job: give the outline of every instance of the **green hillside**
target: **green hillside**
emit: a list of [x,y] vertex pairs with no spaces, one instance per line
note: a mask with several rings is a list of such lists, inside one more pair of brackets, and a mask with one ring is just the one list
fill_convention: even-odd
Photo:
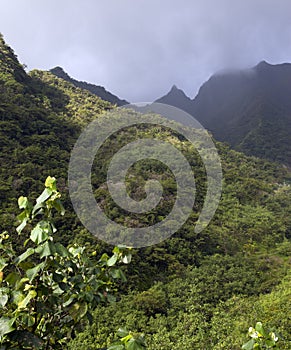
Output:
[[110,104],[84,90],[79,89],[47,72],[33,71],[28,76],[12,51],[0,37],[0,82],[1,86],[0,103],[0,143],[1,147],[0,194],[1,229],[4,230],[13,225],[15,218],[16,199],[19,193],[34,193],[39,191],[46,176],[50,174],[57,176],[64,189],[67,176],[67,167],[71,149],[83,125],[87,124],[94,117],[111,108]]
[[100,86],[99,86],[85,82],[79,81],[70,77],[61,67],[56,67],[50,70],[50,72],[54,74],[56,76],[66,81],[71,83],[77,87],[81,88],[82,89],[87,90],[93,94],[101,98],[102,100],[110,102],[112,104],[119,106],[125,105],[129,103],[125,100],[123,100],[109,92],[104,87]]
[[[120,285],[117,303],[107,306],[100,306],[93,310],[93,322],[90,327],[85,323],[75,333],[76,339],[66,346],[71,349],[97,349],[108,345],[118,327],[124,326],[133,331],[146,333],[149,349],[171,350],[176,349],[240,349],[240,344],[247,340],[246,334],[249,327],[260,321],[279,332],[281,349],[289,349],[291,339],[289,310],[291,234],[291,173],[282,166],[236,152],[224,144],[215,143],[221,158],[223,171],[223,191],[220,204],[209,226],[200,233],[195,233],[194,228],[205,197],[205,169],[199,155],[187,141],[167,128],[140,125],[123,130],[107,140],[97,157],[93,167],[92,182],[96,198],[110,217],[117,222],[130,226],[135,224],[149,226],[167,215],[175,199],[176,189],[173,174],[158,163],[150,160],[139,162],[131,168],[127,181],[128,190],[133,198],[140,199],[145,196],[143,185],[145,180],[152,178],[157,179],[163,184],[164,192],[163,202],[149,214],[138,215],[129,213],[116,206],[110,197],[105,183],[108,164],[116,150],[139,137],[156,138],[170,142],[183,153],[194,171],[197,184],[197,198],[190,218],[174,236],[155,246],[133,250],[132,262],[123,269],[127,277],[127,282]],[[12,51],[0,37],[0,153],[1,166],[0,175],[0,231],[7,230],[18,241],[15,229],[17,222],[17,199],[21,194],[36,198],[47,175],[57,177],[67,211],[64,217],[57,217],[58,233],[56,239],[64,243],[78,242],[95,254],[112,251],[112,247],[92,236],[81,224],[74,213],[68,197],[67,175],[70,152],[82,129],[95,118],[109,118],[103,116],[104,112],[113,108],[111,104],[47,72],[35,70],[27,74]],[[111,119],[106,119],[110,125],[114,125],[114,113]],[[272,310],[272,301],[278,306]]]

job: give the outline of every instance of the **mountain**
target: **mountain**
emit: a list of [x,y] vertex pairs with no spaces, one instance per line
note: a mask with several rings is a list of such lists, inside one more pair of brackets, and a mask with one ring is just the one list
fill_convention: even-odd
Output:
[[[189,218],[173,236],[157,245],[132,251],[133,259],[126,271],[128,282],[117,287],[126,292],[117,303],[92,310],[93,322],[82,336],[82,328],[75,330],[76,346],[69,349],[87,349],[91,347],[106,347],[118,327],[128,325],[132,330],[146,332],[149,338],[149,350],[160,349],[162,343],[165,349],[221,349],[233,343],[239,350],[249,326],[259,319],[278,330],[284,341],[280,349],[288,350],[290,335],[289,317],[290,301],[290,277],[288,285],[282,285],[282,293],[276,288],[290,268],[291,208],[290,173],[282,166],[236,152],[224,144],[215,143],[221,158],[224,181],[220,204],[209,226],[199,233],[194,230],[204,199],[207,184],[205,169],[199,156],[192,145],[180,135],[162,126],[152,128],[143,124],[128,128],[108,137],[96,155],[92,170],[91,182],[95,197],[109,218],[127,227],[135,226],[144,227],[165,219],[175,203],[177,187],[173,173],[153,158],[136,162],[126,174],[126,187],[131,198],[141,199],[145,197],[145,180],[152,179],[160,182],[163,188],[163,198],[149,213],[131,213],[115,205],[106,186],[108,166],[112,158],[120,148],[141,138],[154,138],[170,143],[185,156],[195,176],[196,192],[194,206]],[[36,70],[26,73],[13,51],[0,36],[0,232],[7,230],[14,243],[27,239],[26,233],[19,237],[15,231],[18,216],[17,198],[22,195],[35,199],[47,175],[56,176],[65,205],[66,215],[55,220],[59,231],[55,239],[64,243],[76,241],[92,253],[90,260],[112,249],[109,245],[99,241],[82,226],[73,210],[68,197],[67,173],[71,151],[82,129],[95,118],[100,118],[114,128],[115,114],[105,117],[104,112],[115,108],[110,103],[79,87],[48,72]],[[233,335],[233,320],[228,313],[242,317],[236,325],[239,330],[239,338],[234,341],[221,333],[221,329],[229,330],[228,337]],[[20,291],[29,293],[35,286],[19,284]],[[21,309],[21,320],[27,320],[27,310],[25,306]],[[1,321],[5,321],[7,306],[1,307]],[[177,88],[173,88],[172,95],[183,97]],[[2,285],[4,291],[7,278],[5,269]],[[90,296],[86,301],[86,308],[91,309]],[[14,302],[10,297],[3,304]],[[1,258],[1,267],[5,266],[5,260]],[[21,271],[24,262],[17,265]],[[84,300],[80,293],[80,304]],[[68,332],[67,344],[71,338]]]
[[155,102],[160,103],[172,105],[186,111],[187,112],[191,114],[192,112],[192,100],[188,97],[187,97],[185,93],[175,85],[173,85],[170,91],[164,96],[156,100]]
[[109,92],[104,87],[95,85],[90,83],[79,81],[72,78],[60,67],[56,67],[50,70],[50,72],[56,76],[69,82],[78,87],[89,91],[95,95],[101,98],[102,100],[107,101],[115,105],[120,106],[125,105],[130,103],[125,100],[123,100]]
[[[106,118],[104,111],[114,108],[109,102],[103,100],[86,90],[78,88],[73,84],[55,76],[50,72],[34,70],[27,74],[13,52],[1,37],[0,46],[0,92],[0,159],[1,163],[0,174],[0,213],[2,217],[0,224],[0,230],[12,228],[15,221],[15,199],[19,193],[26,195],[30,192],[38,193],[46,176],[52,175],[58,178],[67,195],[67,170],[71,150],[83,127],[95,118]],[[147,165],[138,163],[133,176],[128,176],[129,188],[133,197],[143,198],[143,178],[157,178],[163,183],[165,198],[148,216],[131,215],[115,207],[104,185],[106,181],[106,168],[115,151],[126,144],[132,142],[137,137],[153,135],[158,138],[172,142],[185,153],[185,157],[195,169],[195,178],[197,193],[193,214],[181,232],[177,232],[176,241],[182,240],[189,264],[197,258],[192,256],[193,241],[197,242],[196,250],[208,254],[214,251],[231,251],[244,244],[247,237],[244,230],[236,229],[237,219],[227,217],[227,224],[223,229],[221,223],[224,205],[237,209],[241,213],[248,212],[253,206],[257,208],[266,200],[267,193],[272,195],[278,183],[283,182],[289,175],[282,167],[238,153],[219,143],[217,145],[222,161],[225,184],[223,197],[228,198],[225,205],[222,200],[219,218],[214,218],[211,229],[207,230],[196,240],[193,226],[197,218],[197,214],[202,207],[205,194],[205,170],[197,152],[185,141],[179,139],[178,135],[159,128],[148,130],[143,125],[125,131],[113,138],[109,138],[94,166],[92,185],[96,190],[110,215],[118,218],[119,222],[139,222],[144,225],[164,217],[175,199],[175,187],[170,173],[163,174],[158,164]],[[236,241],[224,240],[230,227],[237,235]],[[183,98],[183,93],[174,86],[171,94]],[[168,252],[175,250],[174,246],[170,241],[166,243]],[[115,117],[111,115],[110,126],[114,127]],[[256,225],[256,218],[249,226]],[[80,231],[79,223],[75,230]],[[161,207],[166,202],[166,208]],[[220,233],[225,230],[225,235]],[[284,219],[288,220],[288,214]]]
[[[38,193],[42,187],[43,180],[49,175],[56,176],[64,189],[67,177],[67,167],[70,157],[70,152],[83,126],[105,111],[113,107],[110,103],[55,76],[51,73],[35,70],[27,74],[14,52],[5,42],[0,34],[0,160],[1,164],[0,171],[0,213],[1,217],[0,232],[6,229],[10,229],[14,226],[15,220],[16,200],[19,194]],[[86,100],[86,107],[83,106]]]
[[243,70],[225,71],[215,74],[206,82],[202,85],[196,97],[191,100],[181,92],[177,94],[172,91],[167,95],[159,100],[183,109],[191,114],[209,130],[217,140],[229,143],[234,149],[245,152],[246,154],[281,162],[286,165],[291,166],[291,142],[290,138],[291,130],[291,64],[287,63],[275,65],[262,61],[256,66],[250,69]]

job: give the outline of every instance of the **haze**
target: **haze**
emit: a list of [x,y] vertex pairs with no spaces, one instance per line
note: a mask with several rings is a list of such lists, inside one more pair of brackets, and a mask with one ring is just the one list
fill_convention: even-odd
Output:
[[208,79],[210,75],[222,69],[251,67],[264,60],[270,63],[279,63],[291,61],[291,2],[287,0],[248,0],[237,2],[229,0],[207,1],[177,0],[109,0],[105,1],[87,0],[61,1],[12,0],[1,2],[1,30],[7,43],[13,47],[21,62],[26,64],[29,68],[49,69],[55,66],[61,66],[74,78],[100,85],[120,97],[132,102],[151,101],[167,93],[173,84],[184,90],[191,98],[195,96],[202,83]]

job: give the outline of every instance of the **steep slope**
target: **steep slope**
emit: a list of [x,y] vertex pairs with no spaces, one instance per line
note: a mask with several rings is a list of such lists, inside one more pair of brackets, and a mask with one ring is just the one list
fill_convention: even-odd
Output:
[[[205,170],[198,154],[182,136],[162,127],[150,128],[143,124],[139,127],[123,129],[106,140],[93,165],[91,182],[97,200],[110,218],[121,224],[146,226],[165,218],[171,209],[176,197],[175,179],[167,168],[152,160],[138,162],[131,167],[126,180],[129,193],[133,198],[145,198],[144,181],[153,178],[163,185],[163,197],[158,206],[146,214],[130,213],[115,205],[106,186],[108,164],[114,154],[123,146],[140,138],[155,138],[172,143],[187,159],[195,174],[196,190],[196,201],[189,219],[172,237],[157,245],[133,251],[133,259],[126,272],[128,278],[127,285],[119,286],[122,291],[134,290],[108,309],[102,308],[95,309],[93,327],[99,326],[76,338],[76,349],[87,349],[93,346],[107,347],[106,339],[111,337],[117,327],[124,325],[135,331],[144,331],[152,335],[148,349],[159,349],[162,339],[166,349],[211,349],[213,336],[209,336],[212,317],[217,317],[217,306],[235,296],[257,297],[272,290],[284,276],[290,265],[287,255],[290,251],[291,225],[291,187],[283,181],[290,181],[290,174],[282,167],[229,149],[225,144],[216,143],[221,158],[224,178],[221,202],[209,226],[198,234],[194,229],[205,196]],[[82,128],[95,118],[101,118],[112,127],[115,121],[114,116],[107,118],[101,115],[112,106],[86,90],[81,89],[49,72],[36,71],[26,74],[13,52],[0,37],[0,163],[0,232],[6,229],[16,242],[26,237],[18,237],[13,227],[17,221],[18,210],[16,200],[19,195],[35,196],[40,190],[47,175],[57,176],[67,211],[65,217],[57,220],[58,234],[55,238],[66,243],[76,240],[97,256],[112,249],[109,245],[101,242],[83,228],[70,205],[67,188],[67,169],[71,150]],[[270,249],[281,249],[280,256],[269,254]],[[174,89],[173,93],[183,98],[183,94]],[[285,321],[286,312],[279,319]],[[284,334],[288,334],[288,328],[283,328]]]
[[[202,256],[217,253],[233,254],[244,249],[249,242],[272,244],[282,240],[282,236],[290,237],[291,228],[289,190],[280,185],[289,176],[286,170],[276,165],[232,151],[224,145],[217,143],[222,162],[224,177],[222,201],[210,226],[201,233],[197,234],[194,229],[205,195],[205,169],[199,156],[187,142],[176,134],[162,128],[148,128],[143,125],[124,130],[108,139],[97,158],[92,171],[92,185],[97,198],[102,204],[108,216],[122,224],[145,226],[164,219],[174,203],[176,194],[175,182],[171,173],[157,162],[138,162],[130,170],[127,181],[128,189],[132,198],[144,198],[144,180],[153,178],[161,182],[164,189],[164,196],[157,207],[150,212],[143,215],[124,211],[114,203],[106,186],[106,178],[108,164],[115,151],[139,137],[156,138],[171,142],[186,156],[195,173],[196,191],[196,202],[189,219],[175,235],[158,246],[142,249],[134,256],[135,262],[130,274],[129,283],[140,288],[151,285],[155,275],[155,280],[162,279],[175,270],[175,266],[198,264]],[[102,100],[88,91],[80,89],[48,72],[34,71],[27,75],[17,60],[12,50],[1,40],[0,49],[2,53],[0,67],[9,67],[2,73],[0,83],[0,159],[1,163],[0,174],[0,231],[7,229],[11,232],[16,220],[17,207],[16,199],[20,194],[24,195],[38,193],[47,175],[57,176],[69,210],[65,221],[59,229],[60,239],[69,241],[77,237],[80,241],[89,243],[93,250],[100,251],[101,244],[82,227],[70,206],[67,196],[67,168],[71,150],[82,128],[96,117],[101,118],[104,111],[113,107],[111,104]],[[284,188],[282,204],[273,204]],[[105,119],[114,127],[114,118]]]
[[82,89],[88,90],[90,92],[99,97],[105,101],[107,101],[118,106],[129,104],[126,100],[122,100],[118,98],[118,97],[107,91],[104,87],[76,80],[72,78],[60,67],[56,67],[52,69],[51,68],[50,72],[58,77],[63,79]]
[[192,100],[188,97],[187,97],[185,93],[175,85],[173,85],[170,91],[164,96],[156,100],[155,102],[160,103],[169,104],[167,105],[172,105],[186,111],[186,112],[191,113],[192,113]]
[[219,140],[228,142],[234,148],[256,156],[278,161],[291,165],[291,143],[290,139],[291,129],[291,64],[271,65],[263,61],[252,69],[237,72],[223,73],[214,76],[202,86],[192,105],[192,114],[206,126],[213,134]]
[[247,154],[281,162],[286,165],[291,166],[291,142],[290,138],[291,130],[291,63],[272,65],[262,61],[252,69],[224,72],[213,75],[207,82],[203,84],[194,100],[190,100],[180,92],[179,99],[171,92],[160,100],[186,110],[211,131],[217,140],[229,143],[234,149],[242,151]]
[[1,216],[0,231],[11,228],[15,223],[15,214],[16,200],[19,193],[25,194],[39,192],[42,186],[43,179],[50,174],[58,177],[64,188],[67,176],[67,167],[71,149],[80,132],[82,126],[107,109],[112,108],[111,104],[56,77],[50,73],[34,71],[29,76],[23,69],[12,49],[6,45],[2,36],[0,36],[0,160],[1,164],[0,173],[0,212]]

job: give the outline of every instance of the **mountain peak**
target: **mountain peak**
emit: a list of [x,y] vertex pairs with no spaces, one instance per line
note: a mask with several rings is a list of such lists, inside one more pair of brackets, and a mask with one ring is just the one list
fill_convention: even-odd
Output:
[[55,75],[63,75],[67,77],[69,77],[69,75],[65,72],[63,68],[59,66],[57,66],[55,67],[51,69],[50,68],[50,72],[54,74]]
[[177,85],[174,84],[169,91],[167,95],[173,94],[176,95],[180,95],[188,99],[189,99],[189,98],[182,89],[178,88]]
[[177,86],[174,84],[171,89],[170,91],[172,91],[179,90]]
[[262,60],[262,61],[258,63],[255,67],[255,69],[260,70],[264,70],[270,68],[272,65],[267,62],[264,60]]
[[257,66],[259,67],[260,66],[270,66],[270,65],[267,61],[263,60],[259,62]]
[[167,95],[180,95],[186,97],[184,98],[188,98],[184,91],[183,90],[178,88],[177,85],[174,84],[169,91]]
[[86,90],[89,91],[102,99],[118,106],[120,106],[128,104],[127,100],[122,100],[108,91],[102,86],[92,84],[81,81],[79,81],[73,78],[67,73],[65,71],[62,67],[56,66],[49,71],[56,76],[69,82],[78,87]]
[[173,85],[169,92],[164,96],[156,100],[155,102],[160,103],[162,103],[174,106],[182,109],[188,112],[190,111],[191,101],[191,99],[185,94],[183,90],[179,89],[176,85]]
[[62,67],[58,66],[57,66],[51,69],[50,68],[50,72],[59,78],[60,78],[69,82],[75,85],[75,83],[76,81],[72,78],[71,77]]
[[50,70],[51,72],[55,71],[58,72],[62,72],[66,74],[63,68],[59,66],[57,66],[55,67]]

